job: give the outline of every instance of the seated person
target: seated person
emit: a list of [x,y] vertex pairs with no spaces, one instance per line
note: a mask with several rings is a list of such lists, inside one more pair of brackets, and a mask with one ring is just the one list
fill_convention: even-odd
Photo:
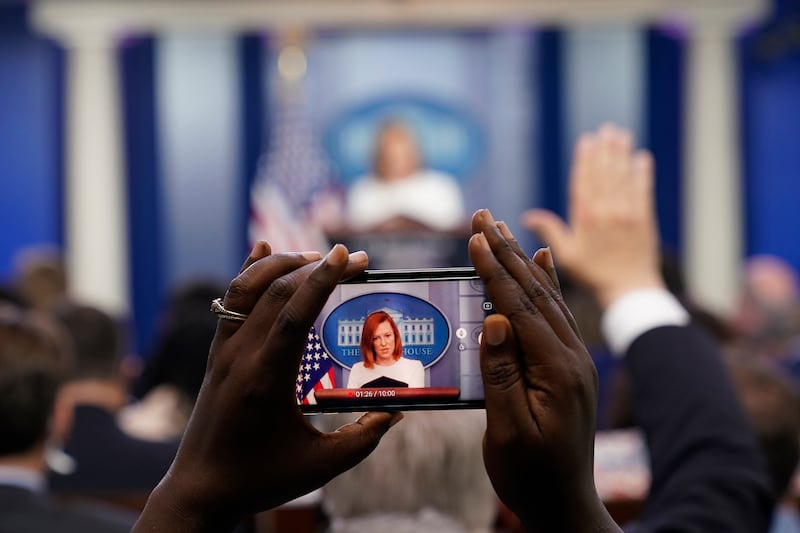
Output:
[[763,360],[743,360],[733,359],[727,362],[729,373],[763,450],[775,493],[779,500],[770,530],[771,533],[784,533],[800,531],[800,517],[797,510],[792,482],[800,457],[800,397],[793,381],[774,366]]
[[76,364],[63,388],[63,395],[72,411],[73,423],[69,435],[63,445],[64,452],[74,460],[74,467],[50,474],[50,483],[54,492],[94,495],[103,492],[148,493],[164,475],[175,454],[177,443],[150,442],[132,437],[123,432],[116,422],[115,415],[126,402],[127,392],[120,367],[123,343],[119,324],[107,314],[91,306],[64,302],[54,307],[53,312],[57,320],[67,331],[75,348]]
[[424,168],[420,152],[411,130],[401,121],[389,121],[381,128],[378,138],[374,164],[374,172],[358,179],[347,193],[347,222],[353,231],[415,231],[424,230],[447,231],[457,229],[465,220],[462,192],[458,183],[450,175]]
[[135,518],[103,508],[85,506],[77,507],[56,505],[47,495],[46,468],[45,460],[47,443],[53,433],[64,431],[69,416],[64,409],[57,407],[59,389],[73,362],[64,338],[54,326],[8,305],[1,305],[0,310],[0,533],[44,533],[55,531],[66,533],[121,533],[129,531]]
[[353,365],[348,379],[347,388],[404,387],[412,387],[417,388],[425,386],[425,376],[423,367],[420,361],[404,358],[401,336],[398,327],[390,315],[384,311],[375,311],[366,318],[362,331],[360,345],[362,361]]
[[124,431],[134,437],[146,440],[169,442],[179,439],[187,423],[204,377],[208,351],[216,329],[216,319],[208,310],[208,302],[221,293],[222,289],[217,283],[197,281],[182,287],[175,291],[159,321],[162,327],[157,336],[154,349],[148,358],[143,371],[132,391],[140,400],[127,405],[118,412],[117,420]]

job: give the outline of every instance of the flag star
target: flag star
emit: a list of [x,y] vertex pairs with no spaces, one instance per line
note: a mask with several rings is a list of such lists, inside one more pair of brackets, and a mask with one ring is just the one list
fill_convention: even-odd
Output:
[[308,374],[304,374],[303,377],[304,381],[309,381],[310,379],[310,375]]
[[296,391],[297,393],[301,393],[302,391],[302,387],[301,383],[298,382],[297,386],[296,384]]
[[317,341],[314,345],[314,349],[317,350],[321,350],[321,344],[318,342]]
[[313,351],[313,343],[309,342],[306,346],[306,351],[309,352]]
[[314,370],[319,370],[320,368],[320,364],[315,362],[313,366]]
[[311,370],[311,366],[310,364],[306,364],[304,368],[304,370],[308,372],[309,371]]
[[322,358],[324,359],[328,359],[328,355],[327,354],[323,352],[321,355]]
[[315,358],[313,359],[317,361],[320,360],[320,354],[319,352],[315,352],[313,357]]
[[308,339],[310,340],[314,340],[314,334],[311,332],[309,332],[308,335]]

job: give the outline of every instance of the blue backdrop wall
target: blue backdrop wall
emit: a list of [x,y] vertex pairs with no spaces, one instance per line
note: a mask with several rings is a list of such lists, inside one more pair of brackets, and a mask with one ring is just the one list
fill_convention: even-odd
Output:
[[[177,138],[172,108],[166,109],[164,62],[182,60],[175,53],[178,42],[145,36],[121,41],[119,52],[124,108],[129,199],[132,288],[136,333],[141,347],[150,339],[165,291],[184,274],[231,275],[245,252],[249,186],[270,132],[270,42],[259,34],[220,37],[219,69],[230,74],[214,110],[199,104],[197,109],[207,113],[202,131],[194,131],[214,144],[215,152],[181,148],[190,158],[178,160],[173,149]],[[569,152],[576,120],[575,99],[586,97],[569,84],[581,79],[567,62],[583,42],[567,36],[565,29],[532,29],[502,34],[425,35],[450,62],[449,71],[462,82],[429,82],[428,93],[439,92],[470,109],[486,125],[488,164],[467,185],[473,202],[485,200],[480,188],[502,186],[503,176],[512,172],[524,193],[513,199],[521,205],[541,205],[563,213]],[[13,274],[13,257],[27,245],[62,244],[64,53],[59,47],[29,30],[25,2],[0,4],[0,228],[0,282],[8,282]],[[794,228],[799,225],[800,169],[800,51],[793,41],[789,23],[800,20],[798,0],[776,2],[776,17],[769,23],[751,30],[739,41],[743,144],[746,253],[775,253],[800,268],[800,250]],[[643,65],[629,72],[628,86],[637,86],[638,115],[631,118],[645,145],[654,152],[658,162],[658,205],[664,243],[679,251],[681,244],[681,119],[685,37],[669,28],[645,28],[629,34],[622,46]],[[358,70],[357,59],[371,50],[367,37],[323,34],[311,58],[318,68],[312,75],[313,116],[330,117],[342,110],[336,107],[373,87],[376,74]],[[191,157],[218,154],[223,175],[202,176],[212,190],[223,191],[229,220],[223,233],[187,233],[172,220],[181,209],[164,200],[175,183],[165,170],[195,169]],[[403,45],[393,52],[400,58],[409,40],[397,33],[380,45],[390,48],[393,40]],[[513,97],[516,109],[498,109],[494,103]],[[491,196],[500,207],[514,190]],[[218,144],[220,123],[230,134]],[[517,160],[505,156],[512,140]],[[500,65],[500,57],[513,57],[516,64]],[[213,258],[200,265],[205,253],[226,255]],[[186,175],[182,186],[192,187]],[[394,74],[412,73],[412,67]],[[220,200],[212,195],[202,202]]]
[[24,5],[11,4],[0,6],[0,229],[0,282],[13,274],[13,260],[19,250],[29,245],[60,245],[62,241],[61,207],[62,167],[62,135],[63,53],[54,44],[31,33],[26,22],[27,13]]

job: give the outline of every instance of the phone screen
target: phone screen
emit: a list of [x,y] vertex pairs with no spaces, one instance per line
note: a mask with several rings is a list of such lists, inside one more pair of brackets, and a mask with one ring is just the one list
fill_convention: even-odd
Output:
[[358,278],[338,284],[309,333],[296,383],[297,400],[303,412],[333,412],[384,409],[404,410],[411,409],[474,408],[483,406],[483,391],[479,360],[479,348],[483,320],[493,307],[486,297],[483,285],[472,268],[416,271],[368,271]]

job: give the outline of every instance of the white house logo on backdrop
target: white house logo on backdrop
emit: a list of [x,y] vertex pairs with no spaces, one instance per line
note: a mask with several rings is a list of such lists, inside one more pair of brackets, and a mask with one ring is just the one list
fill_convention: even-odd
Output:
[[451,330],[448,320],[438,308],[429,302],[411,295],[396,293],[372,293],[355,297],[340,304],[325,319],[322,326],[322,338],[325,348],[337,363],[347,368],[362,360],[360,345],[363,326],[368,315],[377,311],[384,311],[389,315],[398,327],[403,347],[403,356],[421,361],[424,367],[428,367],[435,363],[447,350],[451,337]]

